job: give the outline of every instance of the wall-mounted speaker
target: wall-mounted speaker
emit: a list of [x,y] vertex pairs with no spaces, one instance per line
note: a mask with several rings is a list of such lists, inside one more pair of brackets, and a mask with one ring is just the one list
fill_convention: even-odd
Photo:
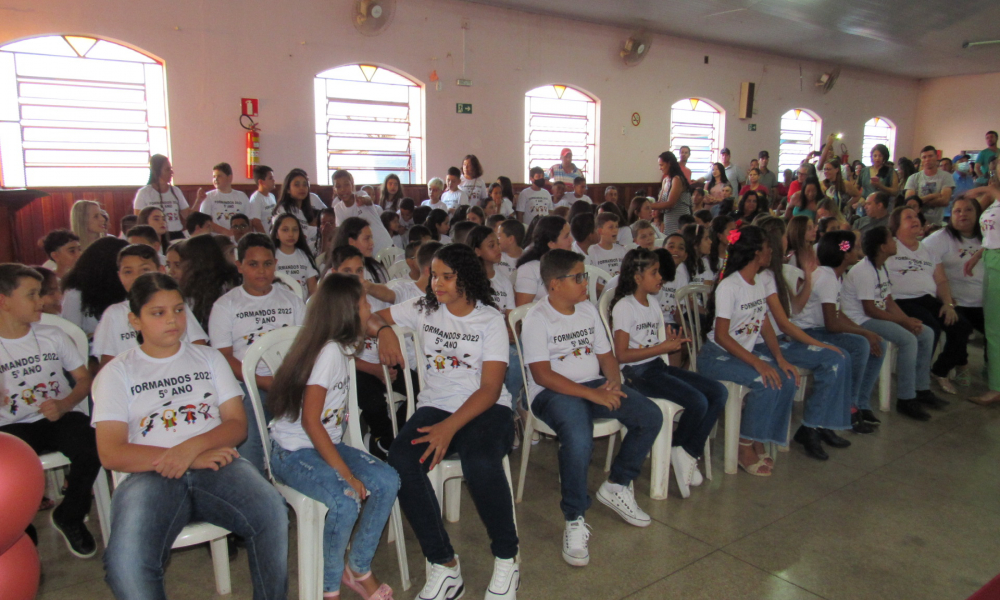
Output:
[[738,119],[750,119],[753,115],[753,110],[755,90],[755,83],[751,82],[742,82],[741,84],[739,110],[738,115]]

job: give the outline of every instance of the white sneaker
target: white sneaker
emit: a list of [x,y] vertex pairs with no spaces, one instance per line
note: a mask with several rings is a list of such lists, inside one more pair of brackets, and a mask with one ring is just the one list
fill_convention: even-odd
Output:
[[692,457],[680,446],[674,446],[671,451],[671,463],[681,496],[686,499],[690,496],[690,488],[693,478],[693,471],[697,471],[697,461]]
[[429,564],[426,583],[417,598],[421,600],[456,600],[464,595],[464,584],[460,570],[460,566],[457,555],[455,568],[437,564]]
[[519,572],[519,566],[514,559],[505,559],[495,558],[493,576],[489,586],[485,595],[485,600],[515,600],[520,581]]
[[572,566],[586,566],[589,562],[588,542],[590,535],[589,527],[585,522],[583,517],[580,517],[573,521],[567,521],[564,533],[562,556],[566,562]]
[[693,487],[697,487],[703,484],[704,478],[699,468],[696,460],[694,464],[690,485]]
[[605,481],[597,492],[597,499],[613,510],[628,523],[638,527],[648,527],[651,522],[650,516],[640,509],[636,503],[633,489],[631,484],[627,486],[615,486],[621,488],[616,492],[611,490],[613,484],[609,481]]

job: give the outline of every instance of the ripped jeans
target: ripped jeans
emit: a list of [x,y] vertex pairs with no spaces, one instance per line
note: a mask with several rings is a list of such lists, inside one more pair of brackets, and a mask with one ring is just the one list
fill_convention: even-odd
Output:
[[368,573],[382,533],[390,516],[399,486],[399,477],[393,468],[365,452],[342,443],[336,443],[336,449],[354,476],[362,482],[369,493],[363,507],[349,484],[322,457],[314,448],[305,448],[290,452],[272,442],[270,465],[274,476],[278,481],[327,506],[329,510],[326,516],[323,534],[323,553],[324,593],[338,592],[343,574],[346,550],[360,512],[360,522],[352,543],[348,564],[356,574]]

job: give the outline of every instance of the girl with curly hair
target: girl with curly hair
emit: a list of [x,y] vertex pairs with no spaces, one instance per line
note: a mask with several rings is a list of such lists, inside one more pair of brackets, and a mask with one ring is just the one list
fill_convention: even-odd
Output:
[[91,338],[106,307],[125,301],[127,294],[118,276],[117,267],[117,253],[129,243],[113,236],[107,236],[96,240],[85,249],[75,265],[62,280],[63,301],[62,306],[62,317],[79,326]]
[[[447,454],[458,452],[469,491],[487,530],[495,560],[491,590],[515,589],[520,578],[517,564],[518,542],[510,490],[502,461],[515,439],[511,396],[503,386],[509,351],[507,331],[502,314],[495,306],[490,284],[480,259],[469,246],[454,244],[438,249],[431,264],[430,290],[427,294],[377,312],[387,322],[417,331],[417,350],[427,361],[416,410],[399,432],[389,452],[388,462],[399,473],[401,482],[398,498],[431,567],[420,598],[460,596],[463,586],[459,563],[443,524],[442,513],[427,475]],[[379,342],[387,347],[392,343],[385,335]]]

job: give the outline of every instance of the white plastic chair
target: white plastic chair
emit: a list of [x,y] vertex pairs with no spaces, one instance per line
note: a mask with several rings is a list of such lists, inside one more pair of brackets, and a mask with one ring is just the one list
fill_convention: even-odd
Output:
[[376,256],[376,260],[378,261],[387,269],[405,256],[405,251],[395,246],[389,246],[380,251]]
[[[296,513],[299,566],[299,600],[314,600],[323,594],[323,533],[328,506],[276,481],[270,471],[270,439],[259,390],[256,384],[255,374],[259,361],[263,360],[272,373],[276,373],[289,349],[302,328],[296,325],[271,331],[250,347],[243,361],[243,378],[250,396],[264,452],[265,469],[271,482]],[[389,526],[389,541],[397,541],[397,557],[404,591],[411,587],[399,506],[397,501],[393,508]],[[348,409],[348,436],[345,441],[353,447],[363,449],[358,418],[357,402],[354,360],[350,360],[351,385]]]
[[[229,595],[232,590],[227,537],[230,531],[218,526],[202,522],[196,522],[185,526],[175,540],[171,548],[178,549],[209,542],[212,559],[217,591],[218,595]],[[112,471],[112,478],[115,486],[119,485],[129,474]]]
[[612,276],[606,271],[598,267],[591,265],[585,265],[585,270],[588,275],[588,295],[591,302],[596,305],[599,300],[597,290],[598,280],[603,281],[605,286],[611,280]]
[[[109,540],[110,532],[110,491],[106,472],[102,467],[99,471],[93,487],[95,503],[99,518],[102,537],[106,546]],[[60,452],[41,454],[39,458],[48,480],[47,485],[48,493],[54,496],[61,496],[61,489],[64,481],[63,469],[71,465],[70,460]],[[58,316],[43,312],[40,322],[45,325],[56,326],[63,330],[70,337],[86,364],[89,359],[89,347],[87,337],[83,330],[71,322]],[[89,415],[88,401],[85,397],[74,409]]]
[[292,277],[284,273],[275,271],[275,279],[290,288],[293,293],[297,294],[299,298],[305,299],[305,292],[300,284]]
[[405,278],[409,280],[409,275],[410,269],[405,260],[401,260],[387,267],[388,276],[390,280],[401,279]]
[[[523,497],[526,473],[531,447],[531,437],[536,430],[540,433],[555,437],[557,433],[533,414],[530,401],[527,403],[528,409],[521,452],[521,462],[516,500],[519,504]],[[525,390],[528,388],[530,371],[524,360],[519,331],[519,326],[527,313],[536,303],[530,303],[516,308],[509,313],[508,320],[514,335],[515,344],[520,361]],[[593,438],[608,437],[608,449],[604,471],[609,472],[612,462],[615,443],[615,436],[622,428],[621,423],[615,419],[595,419],[593,423]]]
[[[707,306],[707,301],[713,289],[709,284],[683,286],[676,292],[675,299],[679,310],[682,330],[685,338],[691,339],[687,346],[692,371],[697,371],[696,360],[702,345],[702,337],[699,306]],[[728,397],[725,409],[725,420],[724,469],[727,474],[736,474],[738,470],[738,452],[741,417],[743,400],[749,391],[746,387],[731,381],[720,381],[727,389]],[[776,444],[771,444],[770,454],[773,461],[777,453]]]
[[[679,421],[684,411],[683,407],[671,401],[660,398],[649,398],[660,408],[663,415],[663,426],[654,443],[651,453],[651,476],[650,495],[651,499],[667,499],[670,478],[673,424]],[[602,294],[598,307],[604,329],[614,350],[614,339],[610,324],[610,302],[614,295],[615,289],[608,289]],[[712,480],[710,440],[706,440],[704,455],[706,478]],[[666,330],[661,318],[658,334],[661,339],[666,339]],[[669,357],[663,354],[662,359],[665,364],[669,364]],[[625,434],[625,427],[621,433]]]
[[892,376],[895,371],[895,365],[898,355],[898,346],[892,343],[888,343],[885,357],[883,359],[878,383],[879,407],[881,412],[889,412],[891,408],[892,394]]
[[[446,519],[450,522],[458,522],[460,518],[461,482],[463,475],[460,458],[445,458],[427,474]],[[391,328],[396,335],[401,348],[406,348],[405,336],[410,335],[416,348],[417,368],[421,389],[425,389],[424,373],[426,369],[426,362],[418,334],[411,330],[395,325]],[[407,394],[407,418],[411,417],[415,410],[415,400],[410,371],[414,367],[410,363],[406,352],[403,352],[404,361],[403,373]],[[512,507],[514,503],[512,480],[509,461],[506,455],[502,462],[506,478],[511,489]],[[515,526],[516,528],[516,512],[514,512]]]

